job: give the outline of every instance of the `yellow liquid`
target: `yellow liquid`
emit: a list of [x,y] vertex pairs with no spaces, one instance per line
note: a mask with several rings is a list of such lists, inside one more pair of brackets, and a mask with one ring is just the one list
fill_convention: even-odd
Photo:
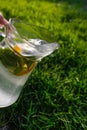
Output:
[[14,52],[18,52],[19,53],[21,51],[20,48],[19,49],[16,45],[13,49],[15,51],[10,50],[9,48],[5,48],[5,49],[0,48],[0,61],[5,67],[5,68],[9,69],[7,70],[13,74],[13,75],[20,76],[24,75],[32,71],[35,67],[37,63],[35,60],[31,60],[28,56],[27,58],[17,54],[17,53]]

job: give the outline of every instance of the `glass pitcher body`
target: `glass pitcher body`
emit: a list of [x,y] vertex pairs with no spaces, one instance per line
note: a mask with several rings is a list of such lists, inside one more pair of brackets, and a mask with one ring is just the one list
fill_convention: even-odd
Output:
[[0,54],[1,52],[0,59],[0,107],[4,107],[8,106],[12,104],[17,100],[19,96],[23,86],[28,78],[32,71],[35,67],[37,63],[37,61],[31,60],[28,58],[23,57],[16,54],[11,50],[8,48],[1,49],[0,47]]

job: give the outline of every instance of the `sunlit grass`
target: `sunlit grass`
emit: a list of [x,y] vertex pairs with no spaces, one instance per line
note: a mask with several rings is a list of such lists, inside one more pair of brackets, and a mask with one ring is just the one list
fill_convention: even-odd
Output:
[[60,44],[60,49],[55,51],[53,54],[45,58],[39,63],[34,71],[25,85],[25,87],[22,92],[18,101],[14,104],[8,108],[0,109],[0,125],[1,125],[7,122],[15,127],[16,130],[83,130],[87,129],[87,90],[87,33],[87,12],[84,7],[85,7],[84,3],[80,0],[78,5],[78,1],[67,0],[66,2],[60,2],[62,1],[57,2],[57,0],[51,1],[52,0],[44,1],[35,0],[33,1],[23,0],[19,1],[11,0],[13,1],[6,0],[5,2],[0,0],[1,4],[2,3],[0,8],[6,18],[8,19],[11,17],[16,17],[33,24],[44,27],[53,32],[54,40]]

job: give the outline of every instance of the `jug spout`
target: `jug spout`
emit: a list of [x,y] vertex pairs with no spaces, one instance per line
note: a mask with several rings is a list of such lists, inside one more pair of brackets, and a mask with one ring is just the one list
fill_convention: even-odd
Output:
[[[19,26],[18,30],[14,25],[14,20],[13,22],[10,18],[9,23],[11,27],[9,28],[11,28],[8,34],[8,30],[7,33],[6,42],[7,42],[9,47],[18,54],[24,57],[25,57],[29,58],[28,57],[32,59],[40,61],[38,60],[40,60],[46,56],[51,54],[55,50],[59,48],[59,44],[55,42],[51,43],[43,39],[40,39],[38,35],[37,34],[36,32],[36,36],[37,35],[36,37],[34,34],[34,38],[32,35],[30,38],[30,34],[34,32],[30,32],[30,33],[28,37],[24,36],[22,36],[19,29],[20,28],[20,24],[24,29],[25,26],[25,28],[27,27],[23,24],[22,26],[20,21]],[[29,25],[26,26],[29,27],[29,31],[31,31],[31,29]],[[33,30],[34,30],[33,26],[32,29]],[[25,32],[26,34],[26,31]]]
[[53,51],[59,48],[59,47],[58,43],[48,43],[47,41],[39,39],[29,39],[27,44],[28,46],[28,48],[26,49],[24,48],[22,52],[20,53],[26,57],[30,56],[31,58],[33,56],[34,58],[35,56],[38,61],[45,57],[49,55],[53,52],[55,52]]

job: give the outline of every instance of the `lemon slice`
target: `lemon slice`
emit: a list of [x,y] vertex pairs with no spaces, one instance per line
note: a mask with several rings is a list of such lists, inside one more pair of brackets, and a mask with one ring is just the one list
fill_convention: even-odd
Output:
[[13,47],[14,51],[17,51],[15,52],[20,53],[22,51],[20,47],[17,45],[16,45]]

